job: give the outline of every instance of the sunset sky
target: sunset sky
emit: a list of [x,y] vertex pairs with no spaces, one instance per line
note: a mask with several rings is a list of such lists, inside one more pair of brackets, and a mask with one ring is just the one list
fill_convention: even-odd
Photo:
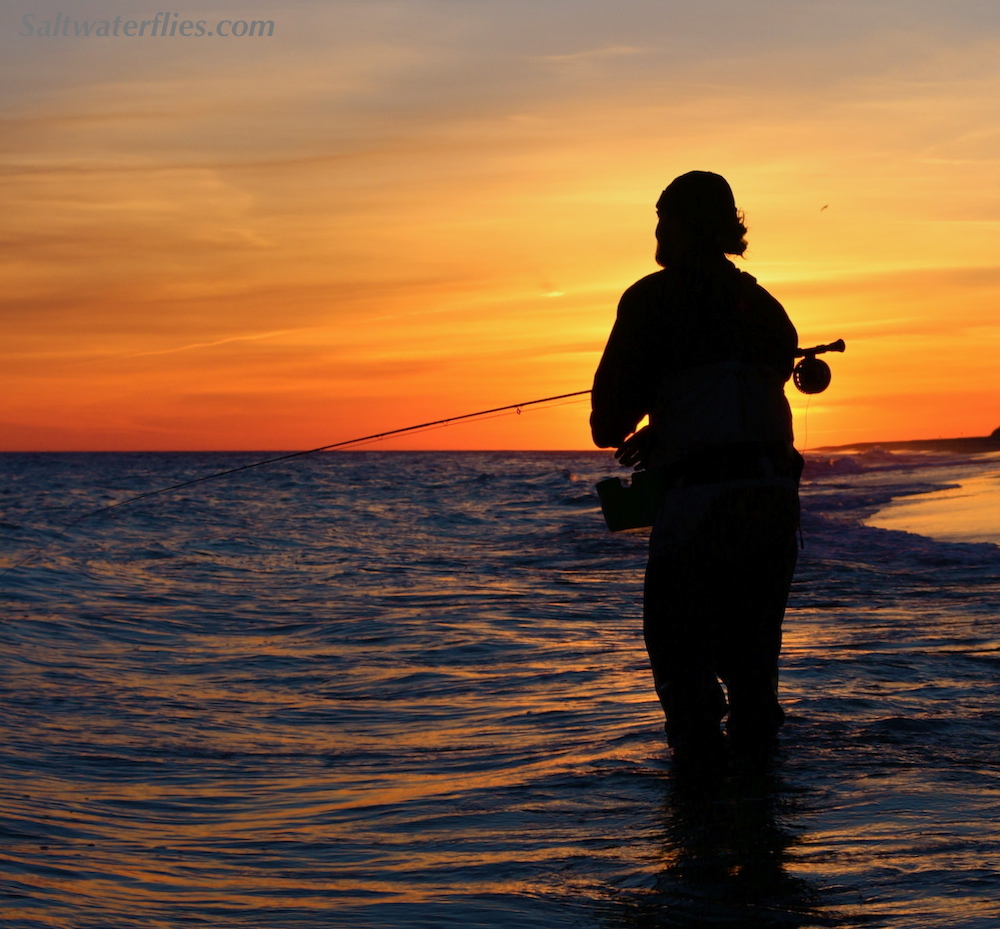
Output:
[[[0,367],[0,450],[295,449],[589,387],[622,290],[654,269],[654,201],[671,178],[693,168],[727,176],[750,226],[745,267],[785,305],[805,346],[845,338],[848,352],[831,358],[833,385],[809,403],[789,385],[799,446],[990,433],[1000,422],[1000,4],[989,2],[731,0],[434,0],[200,3],[173,8],[177,22],[274,20],[273,36],[41,36],[60,14],[77,21],[153,20],[157,4],[5,2],[0,20],[3,363]],[[384,442],[378,448],[578,449],[590,447],[586,401]]]

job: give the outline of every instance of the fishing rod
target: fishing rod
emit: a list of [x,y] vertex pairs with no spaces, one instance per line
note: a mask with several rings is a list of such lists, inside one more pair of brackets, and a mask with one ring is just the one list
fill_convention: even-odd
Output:
[[590,389],[527,401],[395,429],[269,458],[213,473],[133,496],[122,501],[87,512],[67,523],[47,542],[33,550],[24,558],[0,571],[1,577],[31,560],[59,539],[65,536],[68,531],[82,521],[127,505],[221,477],[308,455],[378,440],[392,436],[418,431],[484,416],[515,410],[520,414],[522,408],[591,394]]
[[[386,438],[514,410],[519,414],[523,408],[583,396],[592,392],[588,389],[474,412],[408,426],[264,459],[142,493],[118,502],[85,513],[66,524],[47,542],[33,550],[22,559],[0,570],[0,578],[30,561],[82,521],[133,503],[229,475],[304,456],[379,440]],[[841,339],[829,344],[796,350],[794,357],[802,359],[793,368],[793,382],[802,393],[812,394],[822,392],[829,386],[831,375],[829,366],[815,355],[831,351],[844,352],[846,343]]]

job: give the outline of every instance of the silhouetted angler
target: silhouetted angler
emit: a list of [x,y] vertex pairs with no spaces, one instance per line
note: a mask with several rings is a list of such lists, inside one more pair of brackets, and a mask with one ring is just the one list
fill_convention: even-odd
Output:
[[[746,230],[727,181],[717,174],[695,171],[674,179],[657,202],[656,259],[663,269],[638,281],[626,291],[593,384],[591,430],[598,447],[615,447],[622,464],[662,469],[668,487],[651,531],[644,600],[644,634],[669,741],[677,754],[711,758],[725,746],[720,724],[728,709],[727,734],[734,748],[753,750],[770,747],[785,718],[777,699],[777,665],[785,606],[796,559],[797,487],[802,460],[793,448],[791,414],[784,393],[797,345],[796,332],[780,304],[749,275],[736,269],[725,255],[743,255]],[[650,425],[633,432],[646,414]]]

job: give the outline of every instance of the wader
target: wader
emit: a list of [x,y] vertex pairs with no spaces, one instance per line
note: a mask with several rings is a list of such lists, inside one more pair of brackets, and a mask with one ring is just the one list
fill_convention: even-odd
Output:
[[713,751],[722,746],[720,723],[728,710],[720,679],[727,689],[729,718],[726,727],[733,748],[769,748],[785,718],[777,699],[778,658],[781,642],[781,626],[797,554],[798,499],[797,485],[801,459],[761,457],[699,468],[697,463],[671,483],[652,528],[644,594],[644,634],[657,692],[666,717],[665,727],[671,747],[683,751]]

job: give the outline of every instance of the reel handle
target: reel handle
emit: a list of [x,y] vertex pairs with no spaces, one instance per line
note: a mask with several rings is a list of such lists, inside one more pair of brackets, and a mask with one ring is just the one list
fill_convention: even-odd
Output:
[[829,352],[845,352],[846,344],[843,339],[839,339],[829,344],[816,346],[816,347],[805,349],[798,349],[793,357],[814,357],[818,354]]

